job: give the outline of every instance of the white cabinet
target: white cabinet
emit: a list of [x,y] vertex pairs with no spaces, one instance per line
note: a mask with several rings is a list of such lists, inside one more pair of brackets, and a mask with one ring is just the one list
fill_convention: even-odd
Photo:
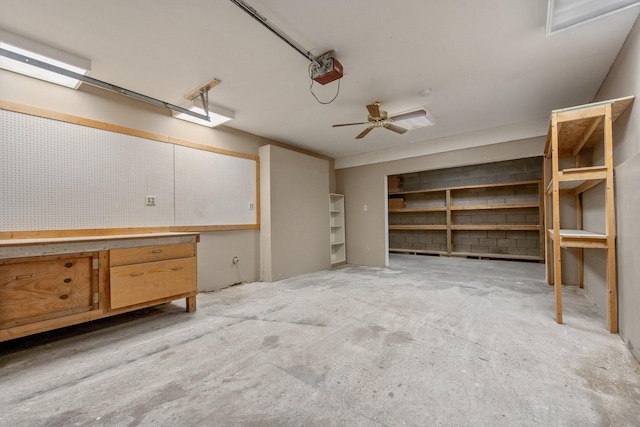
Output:
[[344,195],[338,194],[330,194],[330,240],[331,262],[332,265],[346,262],[345,229],[344,200]]

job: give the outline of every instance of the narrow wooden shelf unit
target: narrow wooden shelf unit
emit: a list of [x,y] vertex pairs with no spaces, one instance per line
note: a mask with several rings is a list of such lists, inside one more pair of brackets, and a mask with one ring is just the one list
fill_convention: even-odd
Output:
[[[618,329],[617,320],[614,184],[613,179],[613,148],[612,125],[615,121],[633,101],[634,97],[622,98],[552,111],[545,150],[545,214],[546,218],[547,278],[548,283],[555,285],[556,317],[557,323],[562,323],[562,294],[561,287],[562,275],[561,248],[576,248],[578,252],[579,276],[579,286],[583,287],[584,268],[583,261],[583,249],[604,249],[606,253],[606,278],[608,295],[607,310],[607,321],[609,332],[616,333]],[[605,220],[601,232],[583,230],[582,194],[602,183],[605,185],[602,204]],[[574,197],[577,229],[561,229],[561,196]],[[583,165],[589,160],[583,151],[602,143],[602,164]],[[574,156],[576,167],[566,168],[566,163],[559,160]]]

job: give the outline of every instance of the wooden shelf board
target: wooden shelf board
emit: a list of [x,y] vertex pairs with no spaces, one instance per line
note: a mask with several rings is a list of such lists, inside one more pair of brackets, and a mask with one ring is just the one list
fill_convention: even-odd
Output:
[[388,209],[389,214],[390,213],[409,213],[432,212],[445,212],[447,207],[443,206],[441,207],[435,207],[413,208],[392,208]]
[[[599,123],[593,130],[596,121],[601,120],[603,112],[599,113],[606,104],[611,104],[611,119],[613,124],[633,101],[634,96],[621,98],[552,111],[552,115],[556,114],[559,120],[558,126],[559,146],[559,153],[560,157],[574,155],[574,149],[580,145],[587,148],[592,146],[599,141],[603,141],[603,124]],[[545,153],[550,154],[551,142],[551,127],[549,127],[545,149]],[[585,135],[589,135],[585,142],[583,139]]]
[[389,248],[389,252],[406,253],[414,253],[425,254],[440,255],[447,254],[446,251],[430,250],[418,250],[414,249],[394,248]]
[[505,259],[522,260],[539,261],[543,261],[543,258],[539,256],[521,255],[504,254],[490,253],[484,253],[462,252],[457,252],[453,251],[450,255],[455,256],[460,256],[488,258]]
[[607,170],[606,166],[597,166],[593,167],[589,167],[577,168],[565,169],[558,172],[559,182],[585,181],[590,180],[599,180],[606,179]]
[[[584,230],[564,229],[560,229],[560,241],[561,247],[570,248],[568,247],[583,248],[607,248],[607,235]],[[553,229],[549,229],[549,237],[551,240],[555,240],[555,234]]]
[[480,205],[454,205],[450,207],[452,211],[478,210],[486,210],[507,209],[530,208],[539,208],[539,201],[529,202],[516,203],[502,204]]
[[502,231],[537,231],[541,229],[539,225],[501,224],[488,224],[478,224],[468,225],[464,225],[452,225],[451,229],[455,231],[481,231],[486,230],[491,231],[495,230]]
[[398,192],[389,192],[388,195],[390,196],[395,195],[414,194],[436,192],[442,192],[448,190],[456,191],[461,190],[473,189],[482,188],[488,188],[505,187],[527,185],[538,184],[541,180],[530,180],[526,181],[510,182],[505,183],[483,184],[453,187],[449,187],[433,189],[417,190]]
[[444,225],[389,225],[389,230],[446,230],[448,226]]

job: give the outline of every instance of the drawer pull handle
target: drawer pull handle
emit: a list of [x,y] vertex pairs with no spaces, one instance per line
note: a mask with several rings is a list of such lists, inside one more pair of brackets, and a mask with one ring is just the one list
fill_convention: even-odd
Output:
[[182,269],[184,267],[172,267],[171,270],[173,271],[177,271]]
[[26,279],[30,278],[35,277],[35,274],[31,274],[29,275],[25,275],[15,276],[14,275],[13,280],[19,280]]
[[132,277],[136,277],[144,275],[144,272],[139,272],[137,273],[131,273],[130,276]]
[[160,249],[154,249],[156,250],[152,250],[151,253],[154,254],[158,254],[164,252]]
[[66,294],[64,294],[59,297],[61,300],[65,300],[68,299],[69,296]]
[[72,262],[68,262],[63,265],[67,268],[69,268],[73,266],[73,263]]
[[64,283],[71,283],[72,279],[70,278],[66,278],[65,280],[64,278]]

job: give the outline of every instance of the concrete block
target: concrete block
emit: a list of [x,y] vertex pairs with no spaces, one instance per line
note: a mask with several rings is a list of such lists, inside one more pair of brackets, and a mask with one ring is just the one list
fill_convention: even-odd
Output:
[[509,214],[507,215],[506,216],[506,222],[510,224],[523,224],[527,221],[525,215],[521,214]]
[[427,235],[419,235],[418,238],[418,243],[426,245],[427,244],[431,243],[431,237]]
[[488,231],[487,233],[487,237],[491,238],[500,239],[504,239],[506,236],[506,232],[504,231],[500,231],[496,230],[494,231]]
[[496,239],[484,238],[483,239],[479,239],[479,245],[484,246],[495,246],[497,245],[497,241]]
[[512,239],[498,239],[497,241],[497,245],[501,247],[508,248],[514,247],[518,246],[516,244],[517,241]]
[[531,248],[538,247],[538,241],[536,240],[520,239],[522,240],[517,240],[517,245],[515,245],[519,248]]
[[540,254],[540,249],[537,247],[533,248],[528,248],[527,251],[527,255],[534,256],[539,256]]
[[461,241],[463,245],[468,245],[470,246],[479,245],[479,239],[474,237],[462,237]]

